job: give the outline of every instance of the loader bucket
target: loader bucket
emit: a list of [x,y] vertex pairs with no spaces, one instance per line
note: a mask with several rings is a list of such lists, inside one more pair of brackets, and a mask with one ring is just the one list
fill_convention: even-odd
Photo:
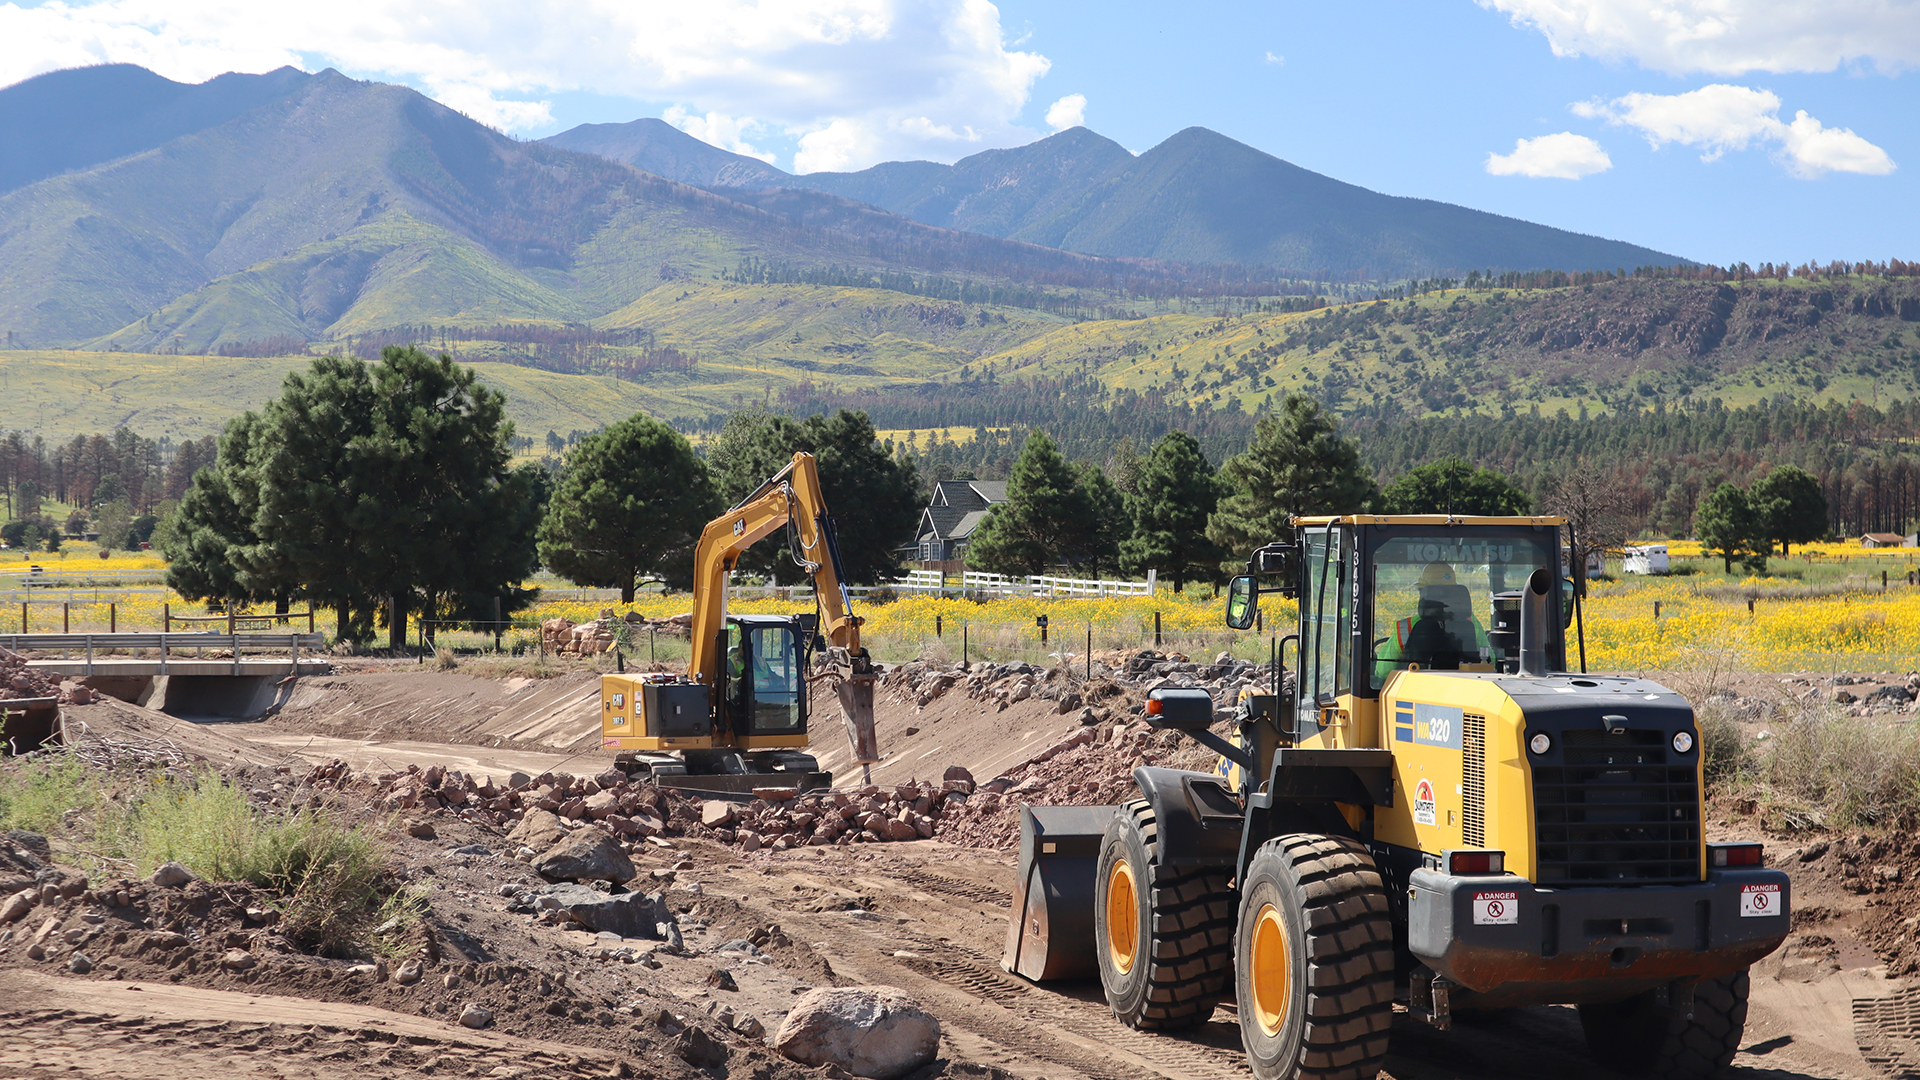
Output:
[[836,686],[836,693],[844,713],[850,744],[855,762],[864,765],[880,762],[875,727],[874,696],[876,677],[870,673],[858,673],[839,680]]
[[1099,854],[1104,834],[1117,809],[1113,806],[1026,806],[1022,811],[1021,847],[1002,969],[1035,981],[1097,977],[1095,909]]

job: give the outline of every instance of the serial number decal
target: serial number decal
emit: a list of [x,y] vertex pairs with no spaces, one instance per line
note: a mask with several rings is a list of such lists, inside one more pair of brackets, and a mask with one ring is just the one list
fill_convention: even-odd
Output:
[[1740,903],[1740,917],[1764,917],[1782,914],[1781,887],[1777,884],[1750,884],[1741,886]]
[[1428,779],[1422,778],[1416,784],[1413,796],[1414,819],[1417,824],[1436,825],[1436,803],[1433,786]]
[[1473,924],[1478,925],[1514,925],[1518,923],[1518,893],[1511,891],[1494,891],[1490,892],[1475,892],[1473,899]]

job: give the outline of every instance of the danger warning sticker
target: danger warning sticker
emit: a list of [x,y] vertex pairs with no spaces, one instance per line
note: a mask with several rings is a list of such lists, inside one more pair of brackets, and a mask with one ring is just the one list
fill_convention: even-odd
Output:
[[1475,892],[1473,899],[1473,924],[1478,925],[1513,925],[1518,923],[1518,893],[1511,891]]
[[619,748],[621,739],[615,737],[603,738],[603,748]]
[[1781,890],[1779,884],[1750,884],[1741,886],[1740,901],[1740,917],[1763,917],[1781,914],[1783,910],[1780,894]]
[[1417,824],[1432,825],[1436,824],[1436,803],[1433,786],[1429,780],[1422,778],[1416,784],[1413,797],[1414,820]]

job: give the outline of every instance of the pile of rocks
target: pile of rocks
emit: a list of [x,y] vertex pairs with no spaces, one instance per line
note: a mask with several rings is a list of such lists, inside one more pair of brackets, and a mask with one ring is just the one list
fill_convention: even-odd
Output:
[[540,625],[546,652],[557,654],[591,655],[604,652],[613,645],[615,638],[613,625],[614,619],[611,609],[604,609],[600,619],[578,624],[564,618],[547,619]]
[[607,651],[616,641],[616,632],[624,626],[631,637],[643,637],[649,633],[669,637],[688,638],[691,632],[692,614],[686,613],[653,621],[633,611],[616,617],[612,609],[602,609],[599,619],[577,624],[562,617],[542,621],[541,632],[547,651],[556,654],[590,655]]
[[1081,713],[1082,723],[1101,723],[1125,713],[1139,714],[1145,693],[1160,686],[1206,688],[1220,711],[1230,710],[1245,687],[1263,688],[1271,684],[1271,665],[1251,663],[1221,651],[1210,664],[1196,663],[1183,654],[1128,650],[1096,653],[1090,665],[1074,664],[1043,668],[1026,662],[951,664],[922,660],[896,666],[887,672],[882,685],[904,703],[923,708],[958,688],[975,700],[1003,709],[1027,700],[1052,701],[1057,714]]
[[61,696],[62,691],[58,682],[28,667],[26,658],[17,652],[0,648],[0,699],[9,700],[54,697]]
[[812,794],[802,797],[793,788],[763,789],[752,803],[739,807],[720,801],[709,801],[702,807],[702,824],[713,830],[716,838],[749,852],[766,848],[777,851],[804,846],[844,845],[933,838],[941,817],[949,808],[964,803],[976,786],[969,771],[957,766],[948,768],[941,782],[915,781],[887,788],[871,785],[850,791]]
[[1843,674],[1825,677],[1785,677],[1780,680],[1782,685],[1806,687],[1799,695],[1810,701],[1827,701],[1845,708],[1849,715],[1858,716],[1881,715],[1920,711],[1920,673],[1909,673],[1904,676],[1889,675],[1874,677]]

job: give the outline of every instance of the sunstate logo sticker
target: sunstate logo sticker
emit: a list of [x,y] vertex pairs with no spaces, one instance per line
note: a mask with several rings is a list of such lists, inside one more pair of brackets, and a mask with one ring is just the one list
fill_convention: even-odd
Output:
[[1414,820],[1417,824],[1436,825],[1436,804],[1433,786],[1429,780],[1422,778],[1416,784],[1413,797]]

